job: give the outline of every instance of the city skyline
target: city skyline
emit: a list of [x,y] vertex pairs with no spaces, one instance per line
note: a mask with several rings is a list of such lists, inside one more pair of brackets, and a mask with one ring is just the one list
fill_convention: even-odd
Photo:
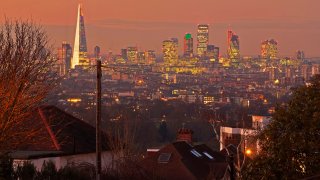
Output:
[[[274,0],[266,2],[256,2],[252,0],[246,0],[243,2],[232,1],[224,2],[213,2],[205,0],[194,2],[183,2],[179,0],[171,2],[172,7],[165,7],[163,1],[145,2],[141,0],[132,2],[124,0],[118,2],[114,1],[108,3],[96,1],[83,1],[87,35],[88,47],[88,52],[92,53],[93,49],[96,45],[101,46],[102,54],[106,54],[110,49],[115,53],[120,53],[120,49],[129,46],[137,46],[141,50],[154,49],[160,54],[163,40],[173,37],[178,38],[182,43],[184,34],[189,32],[195,37],[198,24],[209,24],[209,34],[210,32],[209,44],[214,44],[219,47],[222,55],[226,55],[226,49],[227,45],[225,41],[227,29],[229,25],[239,35],[241,42],[241,55],[253,55],[255,56],[260,54],[260,45],[262,41],[273,38],[279,42],[279,56],[293,56],[297,50],[304,50],[307,57],[320,56],[320,52],[317,44],[320,40],[319,23],[319,13],[316,9],[320,3],[315,0],[311,0],[306,3],[295,0],[290,2],[286,0],[279,2]],[[58,6],[62,3],[52,2],[43,2],[36,0],[30,0],[26,2],[15,0],[17,1],[5,1],[0,9],[8,18],[30,17],[36,22],[41,24],[46,28],[53,43],[58,47],[62,41],[67,41],[73,45],[73,35],[75,31],[76,14],[78,1],[66,2],[63,1],[64,6]],[[201,9],[195,9],[196,2],[202,4]],[[183,53],[181,43],[179,46],[179,54]]]

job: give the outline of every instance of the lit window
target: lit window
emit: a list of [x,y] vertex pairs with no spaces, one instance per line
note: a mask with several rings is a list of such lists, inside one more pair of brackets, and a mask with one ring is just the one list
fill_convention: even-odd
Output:
[[168,163],[170,159],[171,155],[171,153],[161,153],[158,158],[158,163]]
[[190,152],[195,156],[198,157],[202,157],[202,155],[198,152],[196,150],[192,149]]
[[209,159],[214,160],[214,157],[209,154],[210,153],[204,152],[203,152]]

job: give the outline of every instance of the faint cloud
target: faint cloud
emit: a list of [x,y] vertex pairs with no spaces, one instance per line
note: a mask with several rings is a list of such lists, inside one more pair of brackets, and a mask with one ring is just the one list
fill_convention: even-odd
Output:
[[145,31],[152,30],[164,30],[175,29],[179,28],[184,29],[194,25],[193,23],[175,22],[169,22],[149,21],[137,21],[133,20],[115,19],[103,19],[105,20],[100,20],[92,22],[91,24],[96,26],[99,27],[115,29],[134,30],[147,30]]
[[232,26],[243,29],[266,29],[293,30],[314,29],[319,29],[320,27],[320,20],[314,19],[308,19],[296,18],[292,17],[290,18],[284,18],[274,19],[262,18],[242,19],[237,20],[230,23],[231,25]]

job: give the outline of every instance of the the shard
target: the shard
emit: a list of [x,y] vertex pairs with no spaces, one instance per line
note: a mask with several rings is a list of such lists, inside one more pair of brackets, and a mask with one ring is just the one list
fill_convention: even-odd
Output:
[[84,17],[81,4],[79,4],[78,9],[77,22],[76,29],[74,46],[72,64],[71,68],[75,68],[75,66],[80,66],[85,67],[89,65],[89,60],[87,56],[87,47],[84,22]]

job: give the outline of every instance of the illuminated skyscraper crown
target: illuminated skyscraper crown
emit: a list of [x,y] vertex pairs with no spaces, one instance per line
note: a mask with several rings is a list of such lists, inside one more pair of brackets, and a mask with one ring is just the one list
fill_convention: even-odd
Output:
[[72,63],[71,66],[73,68],[78,65],[84,66],[88,66],[89,64],[89,60],[87,57],[87,47],[85,31],[84,20],[84,16],[82,10],[82,6],[80,3],[78,7],[77,24],[76,29],[74,46]]

